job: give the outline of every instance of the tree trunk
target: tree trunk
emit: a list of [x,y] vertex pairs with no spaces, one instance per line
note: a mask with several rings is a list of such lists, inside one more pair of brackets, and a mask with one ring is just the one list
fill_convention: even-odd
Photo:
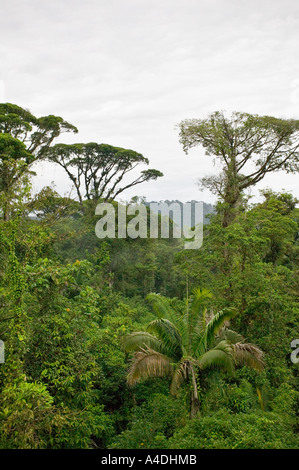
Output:
[[222,224],[224,228],[228,227],[233,221],[235,217],[239,207],[241,198],[241,193],[238,174],[235,157],[232,156],[230,163],[228,167],[225,172],[226,176],[226,181],[223,200],[225,205]]
[[4,203],[3,214],[3,220],[5,221],[9,221],[10,219],[10,215],[9,206],[8,202],[6,202]]
[[190,364],[190,368],[192,379],[191,401],[190,416],[191,419],[195,417],[199,413],[200,407],[200,403],[198,394],[198,390],[195,373],[193,365]]

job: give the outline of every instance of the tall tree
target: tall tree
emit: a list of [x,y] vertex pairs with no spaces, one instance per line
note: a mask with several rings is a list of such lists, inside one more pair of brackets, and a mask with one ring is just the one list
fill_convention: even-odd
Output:
[[63,119],[62,117],[53,115],[44,116],[37,118],[28,110],[14,104],[8,103],[0,103],[0,134],[10,134],[13,138],[23,142],[27,151],[31,155],[32,155],[30,163],[34,160],[39,159],[44,156],[45,152],[55,139],[65,132],[78,132],[77,128]]
[[269,173],[281,170],[289,172],[299,171],[299,120],[289,119],[280,119],[269,116],[261,116],[245,113],[235,112],[228,118],[220,111],[212,113],[207,119],[191,119],[182,121],[179,125],[180,131],[180,141],[186,154],[192,148],[200,145],[205,149],[206,155],[211,156],[218,160],[222,167],[221,173],[215,176],[201,178],[200,184],[219,196],[220,200],[224,202],[223,226],[228,226],[233,219],[235,212],[241,201],[243,191],[259,182]]
[[30,168],[33,163],[38,160],[43,159],[47,149],[51,146],[55,138],[64,132],[77,132],[77,129],[59,116],[50,115],[37,118],[27,110],[10,103],[0,103],[0,198],[3,220],[8,220],[10,216],[10,208],[12,200],[22,184],[21,180],[30,174]]
[[107,144],[100,144],[91,142],[86,144],[80,143],[70,145],[62,144],[58,144],[47,150],[47,156],[49,160],[58,164],[64,169],[75,186],[81,205],[85,197],[89,200],[93,200],[104,199],[105,201],[113,199],[125,190],[143,182],[155,179],[164,175],[160,171],[152,169],[144,170],[130,182],[125,182],[123,186],[120,186],[127,174],[135,169],[138,165],[142,164],[149,165],[149,160],[141,154],[134,151],[112,146]]

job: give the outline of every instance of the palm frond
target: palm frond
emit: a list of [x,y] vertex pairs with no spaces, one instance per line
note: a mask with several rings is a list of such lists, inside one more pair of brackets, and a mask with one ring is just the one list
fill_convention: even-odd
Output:
[[170,392],[171,394],[175,395],[182,384],[187,377],[188,363],[188,361],[184,358],[176,367],[172,377],[172,381],[170,387]]
[[214,342],[216,334],[223,325],[225,321],[230,319],[236,314],[236,310],[232,308],[225,308],[215,314],[212,318],[207,324],[204,333],[199,341],[198,345],[195,345],[195,353],[198,355],[202,355],[204,351],[206,351],[209,346]]
[[170,358],[158,352],[148,348],[135,353],[132,362],[131,366],[128,372],[127,379],[128,385],[133,386],[141,380],[150,377],[160,377],[171,376],[173,370],[173,366]]
[[181,321],[183,316],[181,313],[174,310],[170,304],[169,299],[165,297],[160,294],[150,293],[146,297],[153,309],[157,317],[161,319],[162,318],[167,319],[178,327],[181,325]]
[[219,343],[216,347],[204,353],[198,361],[198,364],[201,369],[213,368],[217,368],[226,371],[231,374],[235,373],[234,372],[234,366],[233,347],[228,342],[224,340]]
[[207,310],[206,306],[208,299],[212,298],[212,294],[208,289],[195,288],[192,293],[190,297],[188,309],[185,315],[185,321],[186,339],[189,344],[193,342],[192,339],[193,335],[198,336],[196,332],[200,332],[201,336],[204,333],[206,325],[206,314]]
[[212,298],[212,294],[209,290],[205,289],[195,288],[192,293],[190,297],[190,302],[189,309],[193,312],[198,314],[203,305],[205,305],[207,300],[211,298]]
[[146,301],[147,299],[150,303],[155,313],[158,318],[165,318],[172,319],[174,312],[172,308],[169,303],[168,299],[159,294],[151,293],[146,296]]
[[233,352],[236,365],[245,365],[253,368],[261,372],[264,368],[263,351],[256,346],[250,343],[243,343],[239,342],[233,345]]
[[182,339],[180,334],[175,325],[166,319],[162,318],[163,319],[157,319],[149,323],[147,330],[149,333],[153,333],[158,339],[162,341],[163,345],[168,356],[172,357],[178,360],[182,357]]
[[157,351],[161,353],[162,342],[156,337],[147,332],[143,331],[137,331],[139,332],[134,332],[128,335],[123,338],[123,346],[125,351],[128,352],[136,351],[148,347]]
[[235,344],[239,342],[243,342],[244,341],[244,337],[238,333],[234,331],[227,328],[222,328],[220,332],[218,337],[219,341],[224,340],[224,339],[228,341],[233,344]]

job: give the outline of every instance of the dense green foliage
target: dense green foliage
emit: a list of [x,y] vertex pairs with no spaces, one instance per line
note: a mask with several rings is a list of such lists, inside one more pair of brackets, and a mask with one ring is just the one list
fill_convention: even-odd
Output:
[[[233,217],[227,217],[229,207],[221,197],[204,230],[204,244],[199,250],[184,250],[182,241],[174,238],[98,239],[93,231],[97,220],[93,197],[79,201],[63,197],[50,188],[45,188],[37,195],[32,194],[30,184],[31,162],[44,157],[62,129],[77,130],[56,116],[38,119],[14,105],[0,105],[0,168],[2,176],[0,190],[0,338],[5,344],[5,363],[0,364],[0,448],[147,448],[151,449],[200,448],[298,448],[298,412],[299,408],[298,365],[291,361],[291,343],[298,335],[299,250],[298,237],[299,211],[296,200],[289,194],[264,191],[262,203],[250,204],[241,194],[239,204],[233,204]],[[148,368],[136,370],[136,358],[158,354],[160,362],[151,362]],[[196,398],[196,410],[190,415],[190,407]],[[48,119],[52,131],[46,133]]]

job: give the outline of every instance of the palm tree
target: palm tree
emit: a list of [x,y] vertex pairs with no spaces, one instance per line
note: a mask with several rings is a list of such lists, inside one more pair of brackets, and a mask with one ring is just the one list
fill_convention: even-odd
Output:
[[244,343],[244,338],[237,333],[227,328],[228,322],[235,314],[236,310],[232,308],[226,308],[208,317],[206,305],[212,294],[207,290],[195,289],[184,314],[179,314],[171,307],[167,298],[157,294],[150,294],[146,297],[150,302],[158,318],[150,322],[145,331],[134,332],[125,337],[124,344],[126,352],[134,352],[132,361],[127,378],[128,384],[132,386],[141,380],[150,377],[171,377],[170,392],[175,395],[185,380],[192,381],[190,417],[194,417],[199,412],[199,398],[197,382],[197,374],[207,369],[217,368],[232,374],[236,365],[246,365],[259,370],[263,370],[263,352],[257,347],[249,343]]

